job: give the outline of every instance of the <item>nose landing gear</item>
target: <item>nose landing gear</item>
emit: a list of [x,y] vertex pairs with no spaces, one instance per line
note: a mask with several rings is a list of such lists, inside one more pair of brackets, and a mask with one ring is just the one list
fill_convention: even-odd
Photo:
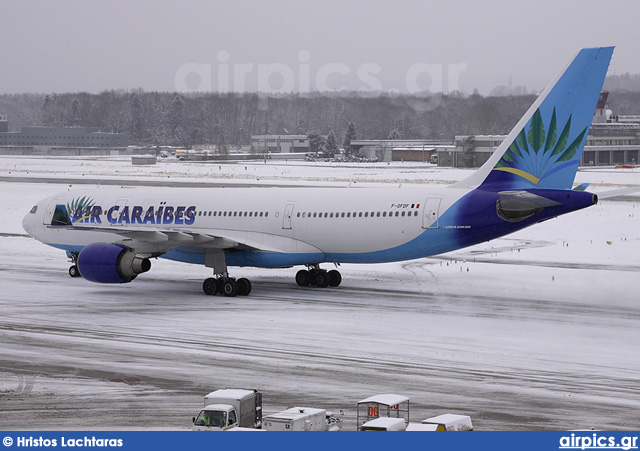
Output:
[[69,272],[70,277],[74,278],[78,277],[82,277],[78,268],[77,262],[78,260],[78,253],[67,252],[67,254],[69,258],[69,260],[72,264],[73,265],[69,267],[68,273]]

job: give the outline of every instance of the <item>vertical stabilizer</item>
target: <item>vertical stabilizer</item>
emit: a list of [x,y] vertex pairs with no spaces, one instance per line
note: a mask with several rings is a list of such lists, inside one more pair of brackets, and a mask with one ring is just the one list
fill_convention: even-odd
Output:
[[467,188],[480,188],[492,191],[535,188],[558,189],[570,189],[573,183],[612,54],[614,47],[582,48],[547,87],[509,134],[487,162],[471,176],[452,186]]

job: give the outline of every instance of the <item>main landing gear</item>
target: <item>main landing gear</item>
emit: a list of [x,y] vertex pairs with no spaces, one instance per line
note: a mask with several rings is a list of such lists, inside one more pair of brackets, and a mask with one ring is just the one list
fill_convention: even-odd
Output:
[[72,264],[72,266],[70,266],[68,271],[70,276],[74,278],[78,277],[82,277],[79,271],[77,263],[78,259],[78,253],[68,253],[69,259],[71,260],[69,260]]
[[327,271],[319,268],[319,265],[309,265],[307,270],[301,270],[297,272],[295,279],[297,284],[304,287],[309,285],[324,288],[329,286],[334,287],[339,286],[342,280],[342,277],[339,271],[335,270]]
[[222,294],[228,297],[233,297],[237,295],[244,296],[249,295],[252,289],[251,283],[248,279],[244,278],[237,279],[229,277],[226,275],[220,275],[216,277],[207,278],[203,283],[203,290],[205,294],[209,295]]

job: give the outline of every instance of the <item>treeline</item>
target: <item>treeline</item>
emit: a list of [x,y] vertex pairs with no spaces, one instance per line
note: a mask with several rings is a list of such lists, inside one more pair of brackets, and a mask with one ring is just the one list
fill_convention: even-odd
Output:
[[[475,95],[464,97],[456,94],[427,96],[360,93],[323,94],[318,93],[271,96],[252,94],[184,94],[136,91],[106,91],[99,94],[78,93],[58,94],[28,94],[0,95],[0,114],[8,114],[10,131],[20,130],[23,126],[63,124],[67,126],[92,126],[104,131],[126,133],[132,145],[178,145],[187,147],[199,144],[223,146],[249,145],[251,134],[333,134],[338,143],[342,143],[349,124],[354,123],[356,139],[385,139],[389,137],[411,139],[453,139],[456,134],[507,134],[534,100],[536,96],[486,97]],[[609,97],[609,104],[616,114],[640,114],[640,92],[612,92]]]
[[611,75],[607,76],[604,85],[604,89],[606,90],[618,92],[618,91],[635,92],[640,92],[640,74],[632,74],[627,73],[619,75]]

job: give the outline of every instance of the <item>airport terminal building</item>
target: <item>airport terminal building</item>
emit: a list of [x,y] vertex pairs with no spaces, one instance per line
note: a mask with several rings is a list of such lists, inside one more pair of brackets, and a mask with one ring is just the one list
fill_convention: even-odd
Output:
[[307,135],[251,135],[251,147],[253,151],[277,153],[306,153],[310,151],[310,142]]
[[[595,123],[591,125],[580,164],[582,166],[597,166],[636,165],[640,163],[640,123],[624,122],[626,123]],[[437,150],[439,166],[472,168],[479,167],[487,161],[507,135],[482,135],[470,136],[455,136],[454,145],[450,148],[441,148]]]
[[121,133],[113,133],[101,132],[97,128],[89,127],[66,127],[56,126],[52,127],[36,126],[23,127],[20,132],[0,132],[0,145],[5,146],[13,146],[17,147],[26,146],[32,147],[36,146],[59,147],[128,147],[128,139],[126,135]]
[[73,149],[66,152],[73,154],[77,153],[79,149],[85,149],[95,154],[96,149],[106,150],[110,149],[119,150],[126,149],[128,145],[128,135],[121,133],[112,133],[99,131],[96,127],[35,126],[24,126],[21,131],[8,132],[8,119],[6,115],[0,115],[0,147],[4,147],[3,153],[28,155],[33,153],[50,152],[54,154],[63,154],[61,149]]

